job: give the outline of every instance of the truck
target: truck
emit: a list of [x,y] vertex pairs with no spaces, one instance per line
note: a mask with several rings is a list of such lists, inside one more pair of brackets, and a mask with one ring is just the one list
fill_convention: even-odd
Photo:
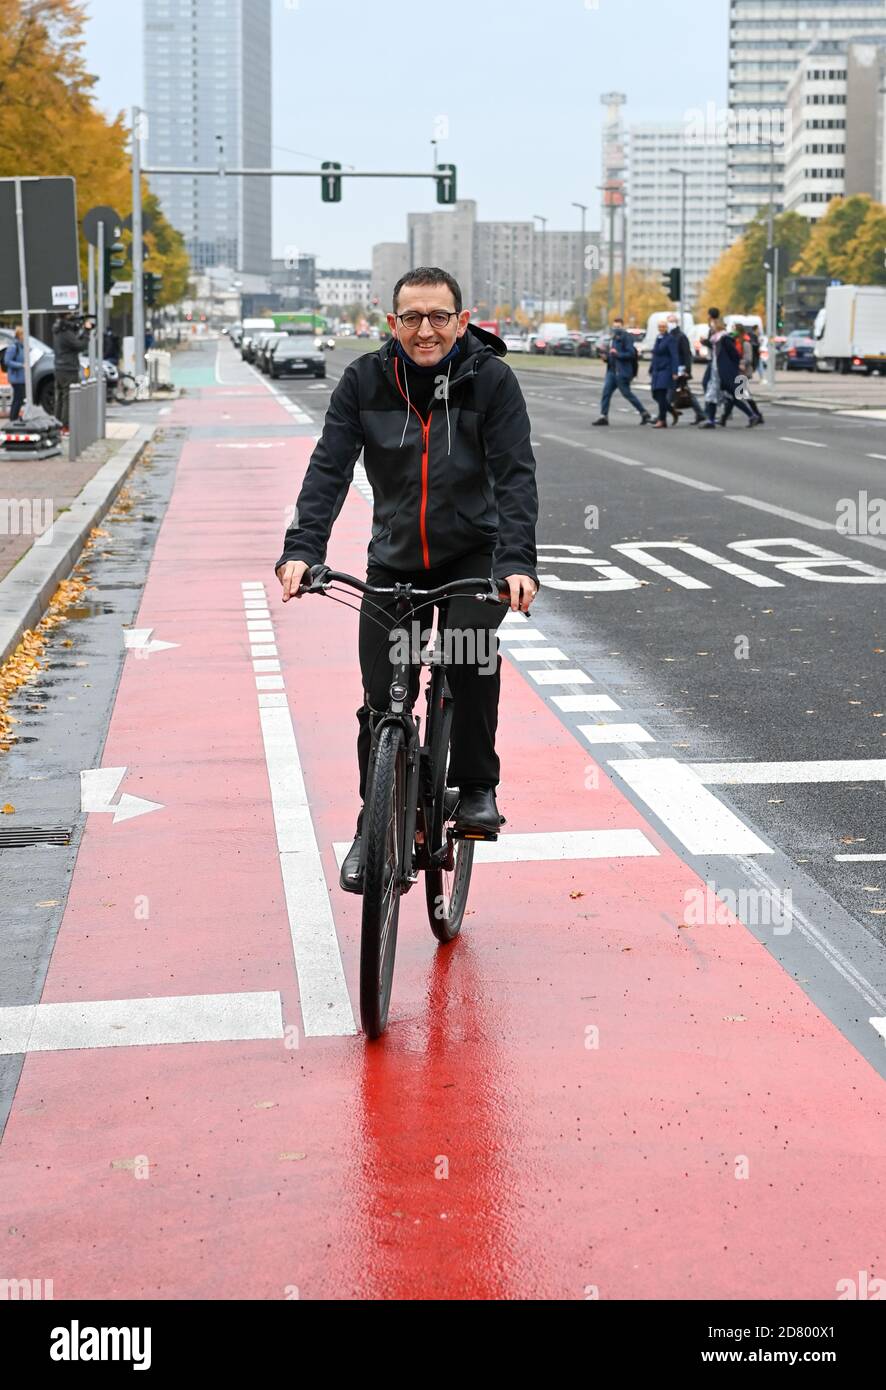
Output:
[[816,317],[813,335],[815,339],[814,353],[818,364],[844,374],[861,369],[869,376],[875,371],[886,376],[886,286],[832,285],[827,288],[825,304]]

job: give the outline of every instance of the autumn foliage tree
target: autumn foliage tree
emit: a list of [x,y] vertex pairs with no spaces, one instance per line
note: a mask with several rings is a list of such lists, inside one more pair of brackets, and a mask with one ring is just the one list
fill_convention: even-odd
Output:
[[[0,176],[73,176],[76,180],[79,217],[96,204],[112,205],[124,218],[132,208],[128,137],[122,114],[109,121],[96,104],[94,95],[95,77],[87,72],[83,55],[85,8],[81,0],[4,0],[0,32]],[[144,237],[150,254],[145,266],[164,277],[160,303],[179,301],[187,291],[188,260],[182,237],[167,221],[145,182],[142,203],[153,219],[153,230]],[[86,246],[81,236],[81,268],[85,278]]]

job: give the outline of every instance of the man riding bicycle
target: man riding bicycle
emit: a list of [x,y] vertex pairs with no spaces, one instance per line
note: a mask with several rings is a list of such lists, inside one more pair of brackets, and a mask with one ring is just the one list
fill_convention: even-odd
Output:
[[[401,277],[393,292],[393,312],[386,316],[393,336],[377,352],[362,354],[348,365],[331,397],[321,437],[313,452],[275,570],[286,601],[295,596],[309,567],[324,562],[331,529],[343,505],[360,451],[374,497],[371,540],[368,548],[367,583],[378,587],[408,582],[426,590],[459,578],[502,576],[514,611],[527,612],[537,591],[535,532],[538,504],[528,413],[516,376],[502,360],[506,351],[501,339],[469,322],[457,281],[443,269],[422,266]],[[450,599],[448,628],[477,636],[470,651],[479,658],[446,666],[454,706],[447,785],[459,790],[455,826],[497,833],[501,823],[495,797],[501,768],[495,749],[502,658],[482,661],[505,611],[468,596]],[[365,799],[374,718],[387,710],[391,672],[390,624],[374,621],[396,606],[363,596],[358,640],[364,700],[357,712],[360,799]],[[363,816],[361,808],[352,845],[341,867],[341,887],[360,893],[359,865]],[[415,667],[413,697],[418,693],[419,669]]]

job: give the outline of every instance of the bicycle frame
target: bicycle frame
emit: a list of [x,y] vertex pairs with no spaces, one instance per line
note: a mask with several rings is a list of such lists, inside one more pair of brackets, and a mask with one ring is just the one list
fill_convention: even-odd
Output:
[[[435,724],[435,712],[442,704],[446,689],[445,667],[436,664],[430,675],[428,717],[424,744],[420,744],[420,716],[414,715],[410,694],[411,663],[400,661],[394,668],[388,709],[380,715],[373,729],[367,776],[367,789],[372,785],[378,739],[383,728],[396,722],[404,731],[406,757],[405,811],[402,842],[398,850],[398,888],[405,893],[417,879],[419,870],[434,867],[452,869],[452,845],[448,843],[432,856],[428,846],[430,823],[428,811],[433,799],[432,770],[429,765]],[[310,567],[311,582],[301,592],[324,592],[333,581],[343,582],[365,594],[396,593],[397,601],[391,630],[414,610],[414,598],[434,603],[438,610],[438,634],[444,630],[449,601],[455,594],[445,590],[468,593],[467,585],[487,590],[474,596],[495,603],[505,601],[506,591],[491,578],[476,580],[457,580],[436,590],[420,590],[409,584],[397,584],[391,589],[370,586],[352,576],[333,571],[325,563]],[[423,819],[424,849],[412,862],[419,808]],[[366,840],[361,848],[360,871],[365,869]]]

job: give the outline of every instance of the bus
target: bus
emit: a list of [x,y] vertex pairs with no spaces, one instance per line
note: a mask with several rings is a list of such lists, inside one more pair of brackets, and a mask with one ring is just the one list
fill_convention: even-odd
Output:
[[303,328],[305,332],[315,335],[326,334],[328,330],[328,322],[325,316],[316,312],[308,311],[296,311],[292,312],[274,312],[271,316],[276,329],[287,330],[292,327],[298,327]]

